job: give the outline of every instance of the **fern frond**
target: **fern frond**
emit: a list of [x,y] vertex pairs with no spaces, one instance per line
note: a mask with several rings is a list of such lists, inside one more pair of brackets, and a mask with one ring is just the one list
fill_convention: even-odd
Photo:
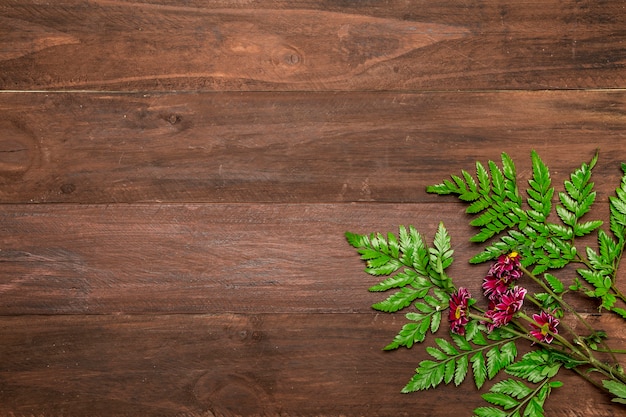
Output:
[[577,269],[578,274],[588,283],[594,288],[584,290],[586,295],[600,300],[600,307],[613,312],[619,316],[625,318],[624,309],[614,306],[619,296],[623,301],[623,296],[616,289],[614,285],[619,263],[626,245],[626,165],[622,164],[623,174],[620,185],[615,191],[615,195],[609,197],[610,217],[610,229],[614,236],[611,236],[600,228],[597,233],[598,245],[598,252],[591,248],[586,248],[587,268]]
[[[489,343],[484,342],[484,337],[477,337],[476,334],[483,333],[476,321],[471,321],[475,333],[470,337],[469,332],[464,336],[450,333],[454,343],[442,338],[435,338],[437,347],[430,346],[426,348],[427,353],[434,359],[425,360],[420,363],[414,375],[404,388],[402,392],[411,392],[433,388],[443,383],[448,384],[452,382],[456,385],[460,385],[469,373],[470,364],[475,385],[480,389],[488,379],[492,379],[502,370],[513,363],[517,355],[517,349],[514,341],[509,339],[508,335],[504,332],[500,333],[503,337]],[[475,341],[481,342],[477,345]]]
[[596,153],[589,164],[583,163],[577,170],[570,174],[570,179],[564,182],[565,191],[559,193],[559,198],[561,205],[556,206],[556,211],[560,219],[575,236],[583,236],[590,233],[602,225],[602,222],[598,220],[580,223],[581,218],[590,211],[596,197],[596,193],[593,189],[594,183],[590,181],[593,167],[595,166],[599,155]]
[[538,384],[538,387],[530,387],[523,381],[509,378],[494,384],[488,392],[482,395],[483,399],[495,407],[480,407],[474,410],[475,416],[488,417],[500,416],[511,417],[544,417],[543,406],[552,389],[562,386],[562,382],[550,380],[557,375],[562,363],[555,359],[551,352],[543,349],[526,353],[519,361],[513,363],[506,367],[506,372],[511,375],[534,384]]
[[427,187],[427,192],[441,194],[456,194],[460,200],[471,203],[465,211],[469,214],[475,214],[479,216],[471,222],[473,226],[480,227],[480,231],[470,239],[474,242],[484,242],[505,230],[514,226],[524,220],[515,213],[521,211],[522,200],[518,191],[515,166],[512,160],[506,153],[502,153],[502,170],[494,161],[488,161],[487,168],[479,162],[476,163],[476,175],[477,181],[466,171],[462,171],[462,176],[451,176],[451,180],[445,180],[443,183]]
[[545,222],[550,214],[552,205],[552,198],[554,194],[554,189],[551,185],[551,180],[549,170],[534,149],[531,154],[533,177],[528,181],[531,188],[527,190],[528,196],[527,202],[532,209],[527,212],[536,222]]

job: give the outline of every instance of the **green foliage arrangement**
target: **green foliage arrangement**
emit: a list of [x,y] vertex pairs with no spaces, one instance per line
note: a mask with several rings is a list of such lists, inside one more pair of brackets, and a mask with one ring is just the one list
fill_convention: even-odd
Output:
[[[598,160],[598,154],[573,172],[556,196],[548,168],[534,150],[531,154],[533,172],[524,198],[519,190],[516,169],[511,158],[503,152],[500,166],[491,160],[486,166],[477,161],[475,176],[464,170],[439,184],[427,187],[427,192],[442,195],[455,195],[468,205],[466,210],[478,232],[469,240],[481,245],[482,250],[468,261],[473,264],[491,263],[482,281],[483,301],[473,298],[466,288],[456,286],[446,271],[453,261],[451,239],[443,223],[439,225],[431,245],[413,226],[400,226],[398,233],[374,233],[365,235],[348,232],[344,235],[366,263],[366,273],[384,279],[368,290],[392,293],[372,306],[375,310],[392,313],[407,309],[405,316],[408,321],[385,349],[410,348],[425,341],[429,335],[445,334],[425,348],[431,359],[421,361],[412,377],[401,391],[406,393],[425,390],[452,383],[458,386],[471,374],[475,386],[480,390],[486,382],[504,373],[482,396],[487,404],[472,411],[476,417],[544,417],[544,404],[552,390],[561,386],[558,376],[562,370],[571,371],[608,393],[616,403],[626,404],[626,375],[616,356],[626,351],[611,349],[606,344],[608,333],[594,328],[568,301],[576,297],[588,297],[596,301],[599,309],[626,320],[626,298],[616,285],[616,275],[626,243],[626,164],[622,164],[623,176],[614,196],[609,197],[610,217],[609,231],[605,231],[601,220],[584,220],[596,199],[591,173]],[[591,234],[597,235],[597,246],[579,250],[576,245],[577,239]],[[533,349],[520,357],[517,350],[520,343],[528,343]],[[574,276],[565,281],[556,274],[571,272]],[[569,263],[575,267],[563,270]],[[581,325],[568,325],[577,320]],[[530,292],[526,286],[538,289]]]

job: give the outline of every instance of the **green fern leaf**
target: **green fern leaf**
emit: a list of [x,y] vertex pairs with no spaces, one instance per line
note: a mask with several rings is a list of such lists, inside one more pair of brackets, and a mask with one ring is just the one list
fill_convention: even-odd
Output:
[[408,233],[404,226],[401,225],[399,235],[399,243],[402,254],[400,257],[401,262],[405,265],[414,268],[416,272],[422,276],[428,276],[429,251],[424,239],[420,233],[412,226],[409,226]]
[[384,347],[383,350],[391,350],[396,349],[402,346],[410,348],[416,343],[420,343],[424,341],[428,330],[430,326],[430,315],[422,316],[411,316],[407,314],[407,318],[412,319],[420,319],[416,322],[406,323],[391,343]]
[[431,318],[430,329],[431,333],[436,333],[439,329],[441,322],[442,318],[442,314],[441,311],[437,311],[432,314]]
[[448,355],[450,356],[457,355],[459,354],[458,350],[455,348],[453,344],[445,339],[439,338],[437,338],[436,341],[437,345]]
[[492,181],[492,190],[494,194],[498,196],[503,197],[505,193],[505,178],[502,172],[498,166],[493,161],[489,161],[488,163]]
[[448,355],[437,348],[430,346],[429,346],[424,350],[434,358],[440,361],[444,361],[448,359]]
[[499,365],[501,361],[500,352],[497,346],[495,346],[486,352],[487,360],[486,362],[487,366],[488,378],[491,379],[505,366],[501,367]]
[[603,263],[603,267],[607,266],[612,269],[618,258],[621,254],[623,247],[610,236],[602,230],[598,230],[598,240],[599,250]]
[[550,213],[552,205],[551,201],[554,194],[554,189],[551,185],[551,180],[548,168],[543,162],[535,151],[532,151],[531,156],[532,162],[533,178],[529,182],[531,189],[528,190],[529,197],[527,201],[533,210],[533,217],[540,222],[544,222],[548,217]]
[[[523,417],[544,417],[543,402],[539,398],[535,397],[529,400],[528,404],[524,410]],[[541,390],[548,388],[548,386],[544,386]]]
[[617,403],[626,404],[626,384],[617,381],[609,380],[603,380],[602,382],[604,387],[612,394],[616,396],[616,398],[613,398],[612,401]]
[[481,346],[486,346],[488,342],[483,332],[485,329],[478,320],[471,320],[466,326],[466,333],[464,337],[458,336],[459,340],[452,335],[455,343],[463,350],[471,350],[472,348],[470,342],[476,345]]
[[454,342],[461,350],[468,351],[472,350],[472,347],[468,340],[462,336],[455,334],[451,334],[451,338],[452,338]]
[[444,375],[444,384],[448,384],[452,381],[455,376],[456,361],[453,358],[445,362]]
[[461,384],[465,379],[468,373],[469,365],[468,355],[461,355],[456,360],[456,368],[454,378],[454,384],[457,386]]
[[415,289],[408,287],[403,287],[398,291],[391,295],[386,299],[372,305],[373,309],[385,312],[396,312],[408,306],[417,299],[425,296],[429,288]]
[[349,244],[355,248],[359,249],[360,248],[364,248],[369,246],[369,238],[365,235],[358,234],[349,232],[345,232],[345,236]]
[[559,199],[562,205],[557,207],[557,212],[565,224],[573,227],[578,230],[577,235],[582,236],[594,229],[593,225],[598,223],[594,222],[584,225],[577,225],[580,218],[590,211],[591,207],[595,201],[596,193],[592,191],[594,184],[590,181],[592,170],[596,163],[598,158],[597,152],[589,164],[583,163],[577,170],[570,174],[570,180],[564,182],[566,192],[559,193]]
[[371,292],[380,292],[390,290],[388,289],[403,287],[415,282],[419,283],[419,286],[422,287],[428,286],[428,281],[424,278],[419,276],[412,270],[407,269],[402,272],[395,275],[387,278],[378,284],[370,287],[369,290]]
[[[510,410],[506,415],[508,417],[522,417],[543,417],[544,413],[543,406],[552,389],[562,386],[561,381],[549,381],[553,377],[552,372],[543,372],[543,376],[538,378],[536,382],[540,384],[538,388],[532,388],[527,386],[524,382],[512,379],[503,380],[492,386],[488,393],[483,394],[481,397],[491,404],[501,407],[504,410],[496,409],[501,411]],[[543,371],[551,368],[542,368]],[[523,408],[523,414],[519,414]]]
[[481,351],[477,351],[470,359],[471,364],[472,362],[472,367],[475,384],[479,390],[484,384],[487,378],[487,369],[485,359]]
[[430,252],[431,256],[430,260],[437,272],[442,273],[453,261],[452,256],[454,252],[451,246],[451,239],[443,223],[440,223],[435,235],[433,243],[434,245]]
[[573,239],[574,235],[574,229],[575,228],[552,223],[548,223],[549,232],[558,238],[562,240],[569,240]]
[[559,294],[563,293],[565,289],[565,285],[555,276],[551,274],[545,272],[544,277],[544,278],[552,290],[555,294]]
[[624,236],[624,231],[626,227],[626,196],[623,195],[626,194],[626,184],[623,184],[621,189],[617,189],[621,192],[617,192],[617,197],[609,197],[610,207],[610,217],[611,231],[617,236]]
[[562,206],[557,206],[556,211],[559,217],[564,224],[573,228],[576,224],[577,219],[575,214]]
[[503,368],[509,365],[514,362],[514,361],[517,356],[517,348],[515,342],[511,341],[501,346],[500,351],[501,355],[501,360],[500,367]]
[[574,234],[579,237],[581,237],[591,233],[592,232],[602,226],[603,222],[599,220],[591,221],[581,223],[577,223],[574,227]]
[[501,156],[504,178],[505,177],[504,184],[505,182],[505,194],[508,199],[513,202],[516,206],[521,207],[522,203],[522,199],[518,192],[517,182],[516,169],[512,159],[505,153],[502,153]]
[[422,360],[420,363],[415,373],[411,379],[402,390],[402,393],[406,393],[429,389],[430,388],[434,388],[443,382],[445,374],[445,362],[441,362],[441,363],[429,360]]
[[523,356],[522,359],[507,366],[506,371],[510,375],[527,380],[534,383],[537,383],[545,379],[551,378],[557,374],[561,366],[561,363],[553,360],[552,359],[549,352],[543,349],[539,349],[528,353]]
[[509,395],[519,400],[524,398],[530,395],[534,390],[525,385],[522,381],[516,380],[509,378],[510,379],[503,380],[495,384],[490,390],[491,392]]
[[497,345],[487,351],[487,363],[488,378],[493,379],[497,374],[500,371],[509,365],[514,361],[517,354],[517,350],[514,342],[508,342],[499,349]]
[[462,201],[472,202],[465,211],[471,214],[482,214],[472,221],[472,225],[482,228],[471,240],[475,242],[483,242],[505,230],[516,225],[521,221],[525,220],[526,215],[520,216],[522,202],[517,188],[515,167],[511,158],[503,152],[502,157],[502,170],[492,161],[488,161],[488,168],[478,162],[476,164],[476,175],[478,182],[466,171],[462,171],[462,176],[451,176],[452,181],[447,180],[438,185],[427,187],[427,192],[442,194],[457,194]]
[[500,406],[505,410],[507,410],[517,406],[521,403],[508,395],[499,393],[490,392],[482,395],[481,397],[488,402],[495,405]]
[[475,409],[474,410],[474,417],[510,417],[510,414],[506,413],[506,412],[497,408],[491,407],[480,407]]
[[[596,251],[589,247],[586,247],[586,255],[588,260],[592,267],[592,270],[597,271],[604,275],[610,274],[613,270],[613,266],[610,260],[601,254],[598,254]],[[600,246],[600,250],[602,253],[603,248]],[[599,236],[601,233],[599,231]],[[602,246],[602,243],[599,244]],[[606,252],[606,248],[604,251]]]

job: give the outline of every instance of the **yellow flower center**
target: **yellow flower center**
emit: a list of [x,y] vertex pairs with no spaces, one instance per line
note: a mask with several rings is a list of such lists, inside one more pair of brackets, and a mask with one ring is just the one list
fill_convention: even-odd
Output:
[[460,305],[456,307],[455,314],[455,319],[459,320],[461,316],[462,306],[461,307]]

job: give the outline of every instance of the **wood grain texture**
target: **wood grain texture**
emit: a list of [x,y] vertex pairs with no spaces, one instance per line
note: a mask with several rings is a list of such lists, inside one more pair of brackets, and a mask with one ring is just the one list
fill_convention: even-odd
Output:
[[[626,5],[625,1],[555,0],[496,1],[404,0],[135,0],[0,0],[0,357],[0,417],[40,417],[429,416],[470,415],[474,407],[485,405],[471,383],[406,396],[399,392],[426,354],[423,349],[382,352],[405,322],[403,314],[379,314],[369,307],[385,296],[367,291],[377,280],[366,274],[357,252],[344,240],[344,232],[395,231],[399,225],[413,224],[430,240],[441,220],[451,233],[456,260],[448,272],[477,295],[486,265],[470,266],[465,261],[480,249],[467,242],[472,233],[462,205],[452,199],[426,194],[425,187],[507,152],[514,158],[521,181],[531,177],[530,151],[537,150],[550,169],[556,187],[600,148],[600,160],[594,174],[599,199],[593,215],[607,221],[608,201],[621,176],[620,164],[626,160]],[[625,414],[609,397],[566,371],[546,406],[546,417],[613,417]],[[611,346],[624,349],[623,323],[599,312],[592,302],[571,297],[571,302],[593,322],[613,336]],[[576,271],[561,271],[570,280]]]
[[[426,357],[422,349],[381,351],[403,324],[402,316],[371,313],[346,314],[253,314],[73,316],[29,316],[0,318],[3,342],[0,346],[0,356],[15,359],[3,362],[0,371],[0,414],[24,416],[165,416],[206,417],[244,415],[249,416],[421,416],[446,417],[452,415],[467,415],[467,411],[484,404],[469,380],[459,388],[446,387],[411,395],[401,394],[400,389],[412,375],[417,364]],[[566,384],[553,393],[546,407],[547,415],[558,417],[585,416],[617,416],[610,401],[575,375],[565,372],[558,378]],[[613,318],[598,317],[593,324],[608,328],[618,325]],[[626,341],[623,334],[612,342],[622,346]],[[585,391],[584,399],[576,394]]]
[[[371,304],[386,298],[385,294],[368,294],[367,289],[381,280],[366,274],[357,252],[345,240],[344,233],[397,232],[399,225],[414,225],[428,242],[432,241],[439,222],[443,221],[452,237],[456,260],[449,271],[456,283],[479,295],[488,265],[468,265],[469,258],[481,251],[483,246],[468,243],[475,230],[471,230],[461,204],[312,204],[292,205],[271,204],[225,205],[204,204],[168,205],[7,205],[0,207],[0,264],[2,268],[0,291],[6,301],[0,307],[2,315],[47,314],[260,313],[335,313],[368,312]],[[608,203],[597,206],[592,218],[608,219]],[[595,312],[597,306],[572,298],[572,302],[584,311]],[[577,274],[569,269],[562,277],[570,283]]]
[[531,150],[536,149],[560,180],[600,149],[601,158],[596,177],[614,186],[618,185],[626,135],[626,94],[622,92],[531,92],[398,94],[394,93],[295,93],[147,94],[42,94],[8,93],[0,95],[0,109],[5,117],[0,126],[0,199],[7,203],[46,202],[112,203],[119,202],[340,202],[363,201],[400,202],[432,202],[438,199],[423,192],[427,185],[434,184],[463,169],[474,170],[474,161],[500,160],[500,152],[507,152],[514,158],[521,176],[529,175]]
[[476,2],[426,1],[404,2],[306,1],[237,2],[233,1],[203,2],[101,0],[88,3],[82,0],[53,2],[49,4],[33,1],[3,0],[1,8],[0,32],[6,45],[0,54],[0,89],[23,90],[51,89],[236,91],[333,90],[491,89],[602,88],[624,87],[626,20],[623,1],[523,1],[507,4],[492,0]]
[[[348,230],[366,233],[369,227],[392,227],[414,220],[423,225],[425,234],[432,236],[439,220],[428,212],[428,207],[413,205],[397,205],[390,215],[382,215],[393,206],[349,205],[258,205],[180,205],[130,205],[97,206],[71,205],[3,205],[0,212],[1,235],[2,293],[8,301],[1,306],[0,314],[70,314],[256,312],[321,312],[336,313],[368,310],[374,299],[366,290],[370,285],[358,255],[345,240],[343,234]],[[456,213],[459,207],[451,206],[449,212]]]

